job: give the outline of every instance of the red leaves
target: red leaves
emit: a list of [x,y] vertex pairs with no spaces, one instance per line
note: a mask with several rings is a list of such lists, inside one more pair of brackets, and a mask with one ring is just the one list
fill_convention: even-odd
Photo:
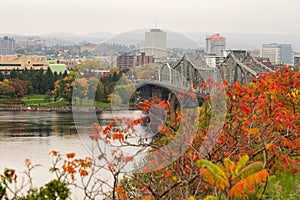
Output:
[[292,142],[285,138],[283,138],[283,146],[285,147],[289,147],[287,148],[291,149],[295,146],[294,145]]
[[[217,154],[217,158],[228,156],[233,157],[238,156],[236,152],[240,154],[248,153],[252,155],[264,148],[270,156],[276,156],[276,163],[279,167],[283,163],[287,162],[289,155],[300,155],[299,147],[300,141],[298,134],[300,130],[299,122],[300,120],[300,97],[299,93],[300,85],[300,71],[296,72],[284,66],[283,71],[272,72],[260,75],[255,81],[245,85],[239,83],[235,83],[231,86],[224,87],[228,98],[228,110],[227,119],[215,147],[215,154]],[[288,163],[285,167],[292,168],[297,165]]]
[[108,165],[108,169],[111,170],[111,171],[115,169],[115,165],[113,163],[109,163]]
[[242,94],[243,90],[242,91],[241,84],[239,82],[235,82],[233,85],[233,92],[236,96],[240,96],[238,95]]
[[140,124],[141,122],[142,124],[142,118],[140,118],[135,120],[132,122],[136,125]]
[[115,140],[120,140],[124,141],[124,135],[120,133],[116,132],[112,134],[112,138]]
[[81,169],[79,170],[80,176],[87,176],[88,174],[88,173],[85,169]]
[[59,152],[54,150],[52,150],[49,154],[53,156],[58,156],[59,154]]
[[158,132],[161,134],[165,134],[171,138],[173,137],[170,130],[167,126],[160,124],[158,127]]
[[168,170],[168,172],[167,170],[163,176],[164,179],[165,177],[165,179],[169,177],[173,172],[170,170]]
[[241,106],[240,110],[241,108],[241,112],[242,111],[247,115],[249,115],[251,112],[251,110],[245,106]]
[[160,133],[164,133],[165,129],[165,126],[160,124],[158,127],[158,132]]
[[75,166],[76,166],[75,163],[71,162],[65,162],[63,166],[62,167],[64,171],[70,173],[68,174],[72,174],[76,173]]
[[135,159],[134,158],[133,156],[126,156],[128,157],[123,157],[122,159],[125,163],[130,162],[131,162]]
[[118,193],[118,194],[123,192],[123,188],[117,187],[115,189],[116,193]]
[[109,124],[103,131],[103,134],[107,134],[113,127],[113,123]]
[[66,157],[69,159],[71,159],[75,157],[75,153],[73,152],[66,154]]
[[154,106],[154,102],[150,101],[152,102],[146,102],[148,101],[144,102],[140,102],[138,106],[138,107],[144,111],[145,112],[147,112],[148,111],[150,107]]
[[293,174],[298,173],[300,172],[300,170],[297,168],[291,168],[292,173],[295,173]]
[[158,105],[158,106],[163,108],[168,109],[170,108],[170,104],[164,101],[160,101]]
[[226,92],[226,93],[228,97],[228,98],[232,99],[234,95],[229,91]]

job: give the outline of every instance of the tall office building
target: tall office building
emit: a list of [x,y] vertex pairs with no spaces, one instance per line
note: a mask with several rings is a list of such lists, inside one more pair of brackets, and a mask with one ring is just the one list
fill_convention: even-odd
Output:
[[154,58],[166,58],[167,56],[167,51],[166,53],[167,45],[167,33],[163,31],[160,29],[154,28],[156,29],[149,29],[151,30],[145,33],[145,37],[144,50],[147,56],[154,56]]
[[15,53],[15,48],[16,50],[15,46],[16,46],[15,44],[15,40],[13,38],[9,38],[6,36],[3,37],[5,38],[0,39],[0,55],[14,55]]
[[225,50],[226,48],[226,38],[222,36],[219,34],[214,34],[210,36],[207,36],[206,39],[206,50],[207,54],[215,54],[217,56],[222,56],[222,50]]
[[270,60],[273,64],[282,64],[293,65],[294,63],[293,58],[293,54],[292,45],[290,44],[283,44],[272,43],[268,44],[262,44],[261,55],[259,56],[269,58]]

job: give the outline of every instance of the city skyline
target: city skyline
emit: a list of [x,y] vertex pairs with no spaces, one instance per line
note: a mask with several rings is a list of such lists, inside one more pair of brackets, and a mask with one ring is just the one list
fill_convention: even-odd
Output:
[[163,2],[157,0],[147,1],[130,0],[132,1],[103,0],[99,1],[93,0],[80,1],[76,0],[44,0],[46,1],[33,0],[23,1],[14,0],[2,2],[0,17],[7,20],[2,20],[2,32],[7,33],[15,33],[33,35],[38,35],[56,32],[70,32],[76,34],[80,34],[105,31],[119,33],[141,28],[142,27],[155,27],[156,21],[159,27],[180,32],[208,32],[231,33],[245,33],[300,34],[300,27],[294,25],[299,21],[297,8],[300,6],[300,2],[296,0],[266,0],[262,1],[254,0],[241,2],[237,0],[230,0],[224,1],[220,0],[210,1],[206,0],[202,1],[194,0],[180,1],[176,1],[167,0]]

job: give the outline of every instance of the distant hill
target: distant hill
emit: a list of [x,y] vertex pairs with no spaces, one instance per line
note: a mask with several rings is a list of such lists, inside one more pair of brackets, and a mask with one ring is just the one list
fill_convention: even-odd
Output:
[[60,37],[61,38],[76,38],[79,36],[77,35],[72,33],[66,32],[54,32],[56,33],[51,33],[40,35],[39,36],[39,37],[46,38]]
[[[0,37],[7,35],[16,38],[16,40],[30,38],[40,39],[46,41],[47,45],[51,45],[59,43],[62,45],[70,45],[77,44],[82,41],[97,43],[99,44],[103,42],[115,43],[127,45],[134,45],[138,46],[141,45],[144,39],[144,33],[149,29],[140,29],[142,30],[133,31],[119,34],[108,32],[99,32],[89,33],[78,35],[71,33],[65,32],[61,32],[45,34],[37,36],[33,36],[17,34],[5,33],[0,33]],[[293,45],[294,50],[300,52],[300,35],[285,34],[287,35],[273,34],[267,34],[245,33],[219,33],[227,38],[227,47],[231,49],[260,49],[263,43],[289,43]],[[202,33],[204,32],[196,33],[187,33],[181,34],[173,32],[168,32],[168,47],[194,48],[198,48],[198,46],[205,47],[205,39],[206,35],[210,35],[214,33]]]

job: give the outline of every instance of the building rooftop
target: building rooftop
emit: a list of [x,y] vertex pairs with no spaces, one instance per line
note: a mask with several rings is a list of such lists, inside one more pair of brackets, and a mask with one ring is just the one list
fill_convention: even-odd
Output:
[[49,64],[49,66],[50,70],[54,73],[56,72],[57,74],[62,73],[64,73],[67,69],[65,64]]
[[226,38],[225,37],[220,35],[221,34],[214,34],[210,36],[210,39],[215,41],[215,40],[219,41],[220,40],[226,40]]

